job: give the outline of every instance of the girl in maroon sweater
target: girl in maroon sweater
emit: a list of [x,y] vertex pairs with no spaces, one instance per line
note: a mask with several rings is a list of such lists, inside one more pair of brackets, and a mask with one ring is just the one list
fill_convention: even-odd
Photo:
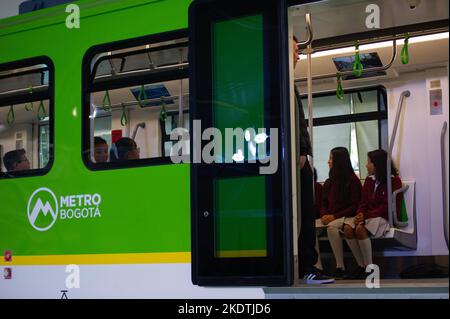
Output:
[[[372,249],[369,234],[374,238],[378,238],[382,237],[389,231],[388,214],[387,177],[387,153],[383,150],[376,150],[368,153],[368,161],[366,166],[369,176],[366,178],[362,192],[362,198],[357,210],[357,214],[353,219],[348,221],[344,227],[344,233],[348,244],[360,268],[353,274],[353,278],[360,279],[365,277],[365,267],[372,264]],[[393,164],[392,165],[392,192],[402,187],[402,183]],[[399,208],[401,198],[398,195],[397,202]]]
[[341,233],[347,217],[354,217],[360,200],[362,187],[359,179],[355,174],[352,166],[348,150],[343,147],[338,147],[331,150],[328,164],[330,169],[329,174],[329,179],[326,180],[323,186],[321,212],[321,216],[320,220],[322,224],[327,226],[327,233],[336,261],[336,271],[333,278],[343,278],[345,270],[343,254],[343,246],[340,233]]

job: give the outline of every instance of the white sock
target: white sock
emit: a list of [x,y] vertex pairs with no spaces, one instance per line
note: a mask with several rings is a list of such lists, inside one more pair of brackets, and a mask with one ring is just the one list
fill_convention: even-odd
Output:
[[354,239],[347,239],[346,237],[346,241],[355,258],[357,263],[359,267],[364,267],[364,260],[362,256],[361,250],[357,240],[353,238]]
[[361,251],[364,261],[365,266],[372,264],[372,251],[371,240],[368,238],[367,238],[363,240],[358,240],[358,241]]
[[318,257],[317,262],[314,266],[316,268],[323,271],[323,267],[322,265],[320,253],[319,246],[319,242],[317,236],[316,238],[315,249],[317,253]]
[[345,269],[343,253],[343,246],[342,241],[338,228],[329,226],[327,229],[328,236],[330,244],[336,260],[336,268],[338,268]]

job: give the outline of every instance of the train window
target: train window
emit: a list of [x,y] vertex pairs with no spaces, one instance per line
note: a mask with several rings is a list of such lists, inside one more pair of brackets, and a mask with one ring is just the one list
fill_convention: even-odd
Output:
[[39,57],[0,65],[0,178],[7,178],[42,175],[46,174],[50,170],[53,160],[53,65],[49,58]]
[[[337,99],[335,94],[331,95],[319,95],[315,96],[313,111],[313,117],[316,118],[336,116],[374,112],[378,112],[378,98],[377,90],[371,90],[373,91],[354,92],[350,94],[345,94],[343,99]],[[307,99],[303,99],[304,106],[307,106]]]
[[[314,163],[318,176],[318,181],[325,181],[328,177],[328,163],[329,153],[332,148],[340,146],[346,147],[349,151],[353,167],[357,175],[363,180],[367,175],[365,167],[367,159],[367,152],[376,149],[385,147],[387,143],[387,127],[386,94],[383,87],[347,90],[342,100],[337,99],[334,92],[320,93],[313,95],[314,137],[313,141],[314,155]],[[307,99],[302,99],[306,114]]]
[[[83,92],[83,160],[89,169],[107,169],[171,163],[170,156],[174,154],[173,147],[176,142],[170,139],[170,134],[174,129],[179,128],[189,131],[189,115],[188,44],[186,35],[179,32],[174,32],[161,36],[155,36],[94,47],[86,55],[83,68],[84,83]],[[188,150],[190,145],[186,145],[182,150]]]

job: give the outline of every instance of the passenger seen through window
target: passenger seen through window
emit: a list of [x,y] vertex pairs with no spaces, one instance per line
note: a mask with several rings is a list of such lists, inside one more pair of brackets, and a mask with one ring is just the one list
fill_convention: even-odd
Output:
[[8,172],[30,170],[31,166],[29,161],[25,154],[26,154],[26,152],[23,148],[19,150],[14,150],[6,153],[3,159],[4,165]]
[[104,163],[108,161],[108,145],[106,141],[103,138],[99,137],[94,137],[94,158],[96,163]]
[[124,137],[115,142],[111,150],[111,162],[119,161],[136,160],[140,159],[140,151],[137,147],[136,143],[132,138]]

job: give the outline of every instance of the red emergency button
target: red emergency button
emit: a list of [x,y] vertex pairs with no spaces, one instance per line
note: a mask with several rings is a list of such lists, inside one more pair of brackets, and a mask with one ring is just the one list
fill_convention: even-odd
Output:
[[434,107],[438,107],[439,106],[439,102],[438,101],[434,101],[434,105],[433,103]]
[[12,252],[9,250],[8,250],[4,252],[4,261],[7,262],[11,262],[12,260]]

